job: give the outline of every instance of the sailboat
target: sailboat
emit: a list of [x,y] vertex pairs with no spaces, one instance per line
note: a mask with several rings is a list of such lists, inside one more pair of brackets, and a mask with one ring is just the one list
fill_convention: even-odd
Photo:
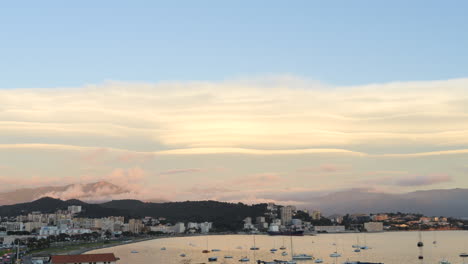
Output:
[[[332,244],[335,246],[335,252],[331,253],[330,256],[330,257],[335,258],[341,257],[341,254],[338,253],[337,247],[337,243],[336,242]],[[336,240],[336,237],[335,238]]]
[[208,250],[208,235],[206,238],[206,249],[201,252],[204,253],[209,253],[212,251]]
[[359,244],[360,244],[359,241],[359,235],[357,235],[356,238],[357,244],[356,244],[351,247],[355,248],[354,251],[354,252],[358,253],[361,252],[361,248]]
[[[314,258],[310,255],[304,254],[299,254],[295,255],[293,252],[293,245],[292,236],[290,236],[291,246],[291,252],[292,260],[310,260]],[[294,261],[291,262],[295,263]]]
[[273,238],[274,246],[274,247],[270,249],[271,254],[272,253],[275,253],[277,251],[276,246],[276,242]]
[[259,250],[258,246],[257,248],[256,246],[255,239],[255,235],[253,235],[254,246],[251,247],[250,250]]

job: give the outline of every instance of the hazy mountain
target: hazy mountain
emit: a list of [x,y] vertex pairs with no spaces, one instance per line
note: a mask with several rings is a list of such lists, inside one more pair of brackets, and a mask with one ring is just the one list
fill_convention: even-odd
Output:
[[29,202],[44,197],[49,197],[58,198],[64,200],[73,199],[77,199],[94,202],[99,201],[106,201],[111,200],[113,195],[128,193],[126,189],[108,182],[102,181],[85,184],[71,184],[63,186],[55,186],[19,189],[12,191],[0,193],[0,205],[5,205]]
[[413,212],[431,216],[441,216],[468,217],[468,206],[466,202],[468,199],[468,189],[449,189],[418,191],[401,194],[375,193],[364,190],[357,189],[346,191],[338,192],[319,197],[313,200],[310,205],[311,208],[320,208],[325,214],[362,213],[395,212]]

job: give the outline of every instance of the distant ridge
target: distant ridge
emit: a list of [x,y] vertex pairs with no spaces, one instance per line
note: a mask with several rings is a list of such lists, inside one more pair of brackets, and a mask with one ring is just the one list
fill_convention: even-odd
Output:
[[110,198],[106,199],[106,197],[111,197],[114,195],[129,193],[126,189],[111,183],[104,181],[100,181],[96,182],[83,184],[78,183],[61,186],[51,186],[32,188],[25,188],[7,192],[0,193],[0,205],[6,205],[29,202],[44,197],[51,197],[65,199],[80,199],[88,201],[101,201],[110,200]]
[[314,199],[307,206],[311,208],[320,208],[325,214],[364,213],[395,212],[410,212],[419,213],[430,216],[468,217],[468,189],[439,189],[418,191],[400,194],[380,193],[357,189],[333,193]]

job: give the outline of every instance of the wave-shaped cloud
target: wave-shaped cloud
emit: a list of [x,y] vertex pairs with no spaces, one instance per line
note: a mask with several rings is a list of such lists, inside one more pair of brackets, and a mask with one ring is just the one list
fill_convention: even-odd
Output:
[[441,81],[393,83],[351,87],[330,87],[311,82],[289,79],[289,81],[251,81],[166,83],[152,84],[112,82],[96,86],[70,89],[20,89],[0,90],[0,136],[12,143],[38,142],[38,138],[51,144],[77,145],[113,148],[123,148],[135,151],[155,150],[178,153],[182,149],[196,149],[210,152],[249,149],[333,149],[354,149],[358,146],[370,146],[384,151],[396,142],[402,148],[416,148],[420,145],[433,146],[435,150],[468,144],[468,79],[460,79]]

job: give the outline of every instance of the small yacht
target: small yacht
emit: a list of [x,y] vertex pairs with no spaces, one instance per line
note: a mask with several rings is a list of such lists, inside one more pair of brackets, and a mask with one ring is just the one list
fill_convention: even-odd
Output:
[[161,250],[163,250],[163,251],[167,249],[164,247],[162,247]]
[[353,251],[357,253],[361,252],[362,251],[358,248],[357,248]]
[[210,253],[210,250],[203,250],[202,253]]
[[448,260],[444,259],[440,261],[439,264],[451,264]]
[[186,254],[182,253],[181,255],[180,253],[180,257],[186,257]]
[[226,255],[223,257],[226,259],[232,259],[233,257],[234,256]]
[[287,247],[283,246],[279,248],[281,250],[285,250],[286,248]]
[[134,250],[132,251],[130,252],[132,253],[140,253],[138,251]]
[[276,252],[278,250],[275,248],[270,249],[271,252]]
[[250,260],[250,259],[246,257],[241,257],[243,258],[239,259],[239,262],[249,262]]
[[323,260],[319,258],[315,260],[314,263],[323,263]]
[[459,253],[459,257],[463,258],[467,258],[468,257],[468,253],[461,253],[460,255]]
[[217,257],[209,257],[208,260],[210,262],[216,262],[217,261]]
[[259,248],[254,246],[249,249],[251,250],[259,250]]
[[293,255],[292,259],[295,260],[309,260],[313,259],[313,256],[312,255],[304,254],[299,254],[297,255]]
[[218,249],[213,249],[210,251],[214,252],[218,252],[222,250]]
[[341,254],[340,254],[336,252],[335,252],[331,254],[330,253],[330,257],[335,258],[341,257]]
[[281,256],[282,255],[283,256],[287,256],[289,254],[286,252],[282,252]]

